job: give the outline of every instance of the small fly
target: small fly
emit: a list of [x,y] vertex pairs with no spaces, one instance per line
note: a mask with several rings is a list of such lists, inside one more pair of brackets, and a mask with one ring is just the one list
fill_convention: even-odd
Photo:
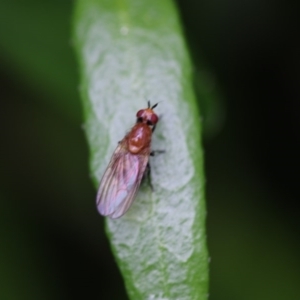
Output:
[[120,217],[125,214],[135,199],[137,192],[147,168],[149,168],[149,156],[154,154],[150,149],[151,139],[157,123],[159,119],[153,110],[158,104],[151,106],[148,100],[148,108],[139,110],[136,115],[137,119],[136,123],[131,130],[119,143],[113,154],[108,166],[101,180],[96,199],[97,208],[100,214],[114,219]]

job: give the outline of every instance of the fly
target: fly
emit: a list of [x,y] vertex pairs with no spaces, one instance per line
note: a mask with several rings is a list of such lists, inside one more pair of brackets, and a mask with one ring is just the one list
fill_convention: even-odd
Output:
[[137,118],[136,123],[131,130],[119,143],[113,154],[108,166],[101,180],[97,195],[96,202],[97,208],[100,214],[114,219],[123,216],[132,204],[135,198],[143,177],[149,164],[149,156],[153,154],[150,148],[152,135],[159,119],[153,110],[158,104],[151,106],[148,100],[148,108],[139,110],[136,115]]

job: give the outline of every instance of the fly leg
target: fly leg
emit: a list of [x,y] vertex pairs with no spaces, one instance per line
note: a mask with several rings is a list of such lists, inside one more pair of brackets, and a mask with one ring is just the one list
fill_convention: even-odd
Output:
[[[151,177],[151,167],[149,162],[148,161],[146,168],[143,178],[144,179],[146,179],[147,177],[148,183],[149,185],[152,191],[153,191],[153,187]],[[156,154],[160,154],[166,152],[163,150],[155,150],[150,152],[150,156],[155,156]]]
[[[142,180],[144,183],[146,179],[148,182],[148,184],[153,192],[154,189],[153,188],[151,177],[151,167],[149,162],[148,161],[146,168],[146,169],[143,176]],[[155,150],[150,152],[150,156],[155,156],[156,154],[160,154],[166,152],[163,150]]]
[[165,150],[154,150],[150,152],[150,156],[154,156],[158,154],[165,153]]
[[148,161],[146,168],[146,172],[145,170],[144,178],[142,178],[146,180],[146,178],[147,178],[149,186],[150,186],[152,193],[153,191],[153,187],[151,177],[151,168],[149,163]]

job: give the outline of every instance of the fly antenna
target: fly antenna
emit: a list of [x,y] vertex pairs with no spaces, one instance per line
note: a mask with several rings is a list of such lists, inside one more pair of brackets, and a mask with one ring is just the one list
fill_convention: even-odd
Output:
[[156,106],[160,103],[159,102],[155,104],[151,107],[151,104],[149,99],[148,101],[146,97],[147,102],[148,106],[148,108],[153,109],[156,107],[158,107]]

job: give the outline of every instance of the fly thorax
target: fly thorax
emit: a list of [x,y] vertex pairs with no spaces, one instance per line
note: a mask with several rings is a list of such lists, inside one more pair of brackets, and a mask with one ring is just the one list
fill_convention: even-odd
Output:
[[152,132],[151,128],[147,125],[142,123],[137,123],[132,129],[128,136],[128,148],[130,152],[134,154],[138,154],[140,152],[145,148],[150,146],[150,144]]

